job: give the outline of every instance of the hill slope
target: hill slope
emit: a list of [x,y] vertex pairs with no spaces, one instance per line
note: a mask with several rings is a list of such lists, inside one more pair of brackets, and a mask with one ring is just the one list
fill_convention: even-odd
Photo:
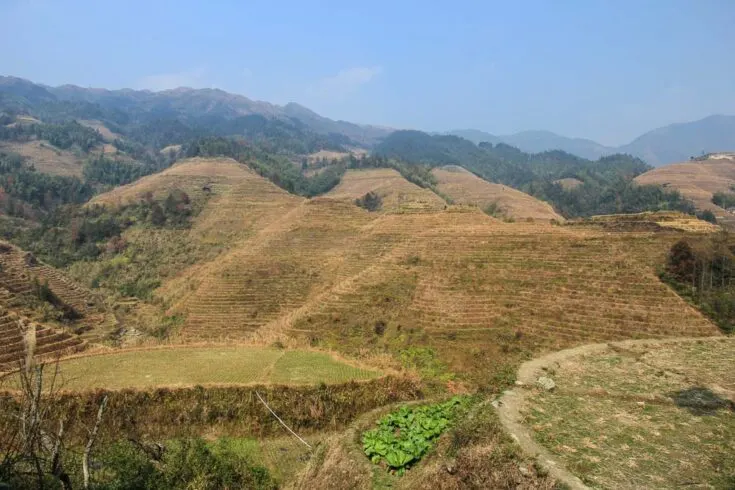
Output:
[[564,221],[564,218],[557,214],[550,205],[531,196],[507,186],[488,182],[460,167],[454,166],[446,166],[432,171],[438,182],[437,187],[441,192],[449,197],[458,204],[473,204],[484,210],[490,205],[496,205],[499,213],[506,217],[516,219],[530,219]]
[[385,212],[408,212],[426,210],[437,210],[446,206],[444,200],[430,190],[422,188],[408,181],[393,169],[368,169],[364,170],[349,170],[343,177],[341,183],[328,193],[325,197],[344,200],[352,202],[370,192],[377,194],[383,201],[381,210]]
[[[162,286],[154,292],[172,315],[182,319],[177,335],[180,340],[197,342],[257,339],[267,342],[304,342],[356,355],[381,352],[399,353],[412,348],[430,349],[444,368],[479,380],[498,368],[497,360],[540,348],[628,338],[716,334],[718,329],[662,283],[655,274],[671,245],[686,233],[665,230],[618,233],[592,226],[565,227],[539,223],[504,223],[467,206],[409,206],[410,213],[389,206],[384,212],[368,212],[352,202],[367,191],[386,192],[386,204],[402,192],[407,202],[424,203],[427,191],[413,186],[394,171],[382,169],[348,172],[344,183],[328,196],[311,199],[295,198],[278,189],[259,195],[254,190],[271,184],[228,161],[219,161],[242,199],[232,203],[260,216],[249,226],[243,219],[228,224],[234,235],[219,239],[214,247],[207,245],[208,233],[198,233],[227,194],[224,181],[188,229],[129,231],[126,236],[139,253],[149,253],[154,242],[159,255]],[[216,164],[202,160],[176,166],[158,178],[182,178],[185,169],[206,169]],[[142,189],[150,185],[150,177],[138,182]],[[207,248],[207,253],[192,251],[192,247]],[[139,262],[130,267],[150,267]]]
[[634,180],[639,184],[654,184],[672,187],[680,191],[683,196],[691,200],[699,210],[711,210],[717,218],[727,224],[733,224],[735,221],[730,213],[716,205],[712,201],[713,193],[718,192],[730,192],[731,188],[735,183],[735,154],[722,154],[722,156],[715,155],[703,160],[697,160],[663,166],[642,174]]

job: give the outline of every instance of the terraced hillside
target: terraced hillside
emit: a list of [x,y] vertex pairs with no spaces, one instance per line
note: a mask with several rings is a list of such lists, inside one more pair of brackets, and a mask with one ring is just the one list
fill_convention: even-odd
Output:
[[605,233],[590,229],[581,230],[540,224],[507,224],[485,218],[479,213],[443,213],[406,220],[394,215],[395,220],[379,220],[369,226],[370,232],[391,235],[395,244],[380,263],[344,288],[334,290],[291,322],[289,333],[357,352],[364,347],[397,344],[431,347],[456,371],[475,370],[492,359],[509,358],[520,349],[545,349],[598,341],[653,337],[715,335],[719,330],[657,279],[654,265],[662,262],[669,246],[680,236],[676,233]]
[[366,169],[364,170],[350,170],[344,176],[340,184],[327,194],[329,198],[352,201],[362,197],[369,192],[373,192],[381,197],[383,202],[382,207],[382,212],[399,212],[403,213],[442,209],[446,204],[443,199],[430,190],[422,188],[406,180],[394,169]]
[[203,208],[193,224],[190,238],[212,244],[223,244],[235,239],[245,237],[279,217],[302,201],[299,197],[289,194],[255,173],[246,166],[228,158],[192,158],[180,162],[162,172],[148,176],[128,185],[122,186],[92,199],[88,205],[118,206],[140,201],[150,194],[155,199],[163,199],[172,190],[184,190],[192,201],[201,203]]
[[[168,314],[184,318],[178,334],[183,341],[288,340],[292,338],[353,353],[375,350],[401,351],[416,344],[430,348],[456,371],[467,371],[485,363],[494,355],[589,342],[646,337],[713,335],[719,330],[660,281],[655,273],[672,244],[690,231],[657,226],[607,228],[589,223],[561,226],[537,221],[506,223],[485,214],[478,207],[446,205],[440,197],[410,183],[391,169],[349,171],[341,184],[324,197],[307,200],[289,195],[238,163],[225,159],[193,159],[99,197],[93,201],[110,205],[136,199],[148,191],[162,195],[167,188],[186,188],[204,207],[189,229],[154,232],[147,229],[129,233],[128,240],[158,251],[161,265],[173,260],[155,294],[166,306]],[[382,212],[368,212],[353,203],[369,191],[383,195]],[[698,232],[711,232],[709,225],[697,228]]]
[[635,181],[641,184],[654,184],[671,187],[680,191],[683,196],[691,200],[699,210],[709,210],[713,212],[718,220],[729,226],[735,225],[735,218],[727,211],[712,203],[712,197],[715,192],[728,192],[735,183],[735,154],[731,153],[712,154],[706,159],[668,165],[656,168],[637,177]]
[[0,274],[0,285],[12,292],[18,294],[27,294],[31,292],[34,280],[40,283],[47,283],[53,294],[66,305],[82,316],[98,313],[102,312],[100,299],[89,290],[80,286],[62,272],[39,261],[32,255],[6,242],[0,242],[0,264],[2,268],[2,274]]
[[114,330],[118,324],[115,316],[106,309],[103,298],[75,282],[62,271],[42,263],[32,255],[6,242],[0,242],[0,289],[6,293],[0,296],[0,304],[19,312],[23,315],[31,315],[33,311],[28,309],[28,299],[35,294],[34,288],[36,284],[47,285],[54,296],[67,309],[72,311],[73,322],[68,326],[71,330],[82,332],[85,340],[96,340]]
[[[670,229],[613,232],[594,226],[558,226],[541,223],[505,223],[484,214],[477,208],[453,206],[438,210],[416,205],[411,213],[370,213],[352,204],[351,197],[377,188],[411,188],[392,172],[356,173],[328,197],[302,201],[278,216],[265,216],[262,221],[273,220],[213,260],[194,266],[167,283],[158,292],[171,306],[169,312],[186,315],[181,337],[191,340],[211,340],[296,337],[354,352],[372,346],[422,343],[435,349],[459,370],[470,352],[480,348],[490,352],[519,345],[536,348],[630,338],[705,335],[718,334],[718,329],[658,280],[655,267],[663,262],[669,247],[687,232]],[[381,174],[388,178],[388,185],[378,182]],[[425,203],[423,189],[416,198]]]
[[581,224],[599,226],[605,229],[631,230],[653,230],[670,229],[696,233],[710,233],[722,230],[719,226],[680,212],[671,211],[669,212],[649,212],[625,214],[601,215],[579,220],[571,221],[567,224],[574,225]]
[[563,217],[556,213],[550,205],[518,190],[499,184],[491,183],[458,166],[445,166],[432,171],[438,182],[439,191],[451,198],[455,203],[476,205],[484,210],[491,205],[497,206],[497,212],[507,218],[520,219],[551,220],[564,221]]
[[[58,330],[52,327],[34,322],[4,307],[0,307],[0,372],[16,369],[21,361],[26,355],[27,350],[26,343],[30,337],[34,345],[34,353],[37,358],[52,358],[78,352],[85,348],[86,344],[79,336]],[[0,304],[12,303],[13,297],[7,290],[0,288]]]

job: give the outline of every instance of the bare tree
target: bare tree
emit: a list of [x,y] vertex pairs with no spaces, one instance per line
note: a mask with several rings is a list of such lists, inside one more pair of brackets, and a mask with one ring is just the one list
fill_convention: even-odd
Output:
[[[34,325],[19,320],[19,326],[23,333],[25,355],[19,361],[19,369],[13,379],[17,379],[17,391],[2,400],[2,415],[0,415],[0,445],[3,449],[0,456],[0,476],[35,480],[37,488],[44,489],[49,480],[56,480],[67,490],[72,490],[72,480],[63,467],[66,433],[64,416],[54,412],[59,392],[60,364],[58,359],[52,364],[37,361],[35,354],[36,341]],[[89,455],[100,427],[107,400],[106,395],[101,402],[93,428],[89,433],[83,459],[84,487],[87,488],[89,483]],[[53,366],[53,371],[47,376],[48,366]]]

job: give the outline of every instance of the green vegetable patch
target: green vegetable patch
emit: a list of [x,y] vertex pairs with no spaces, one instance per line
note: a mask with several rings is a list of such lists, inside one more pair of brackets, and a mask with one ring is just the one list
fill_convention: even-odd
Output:
[[389,414],[377,422],[378,427],[365,432],[362,439],[364,452],[374,464],[385,463],[390,470],[403,474],[405,470],[420,460],[428,451],[436,440],[451,424],[460,409],[465,403],[466,399],[462,397],[454,397],[443,403],[414,407],[405,406],[396,411]]

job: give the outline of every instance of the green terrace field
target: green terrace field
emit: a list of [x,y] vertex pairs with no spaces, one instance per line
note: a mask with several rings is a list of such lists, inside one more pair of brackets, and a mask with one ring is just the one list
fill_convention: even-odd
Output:
[[[246,384],[265,383],[295,385],[326,383],[338,383],[354,380],[363,380],[378,377],[381,373],[352,366],[336,360],[326,353],[237,346],[233,347],[184,347],[121,351],[116,353],[73,358],[60,363],[60,389],[74,391],[90,390],[99,388],[110,389]],[[15,381],[11,377],[5,385],[11,388]]]

